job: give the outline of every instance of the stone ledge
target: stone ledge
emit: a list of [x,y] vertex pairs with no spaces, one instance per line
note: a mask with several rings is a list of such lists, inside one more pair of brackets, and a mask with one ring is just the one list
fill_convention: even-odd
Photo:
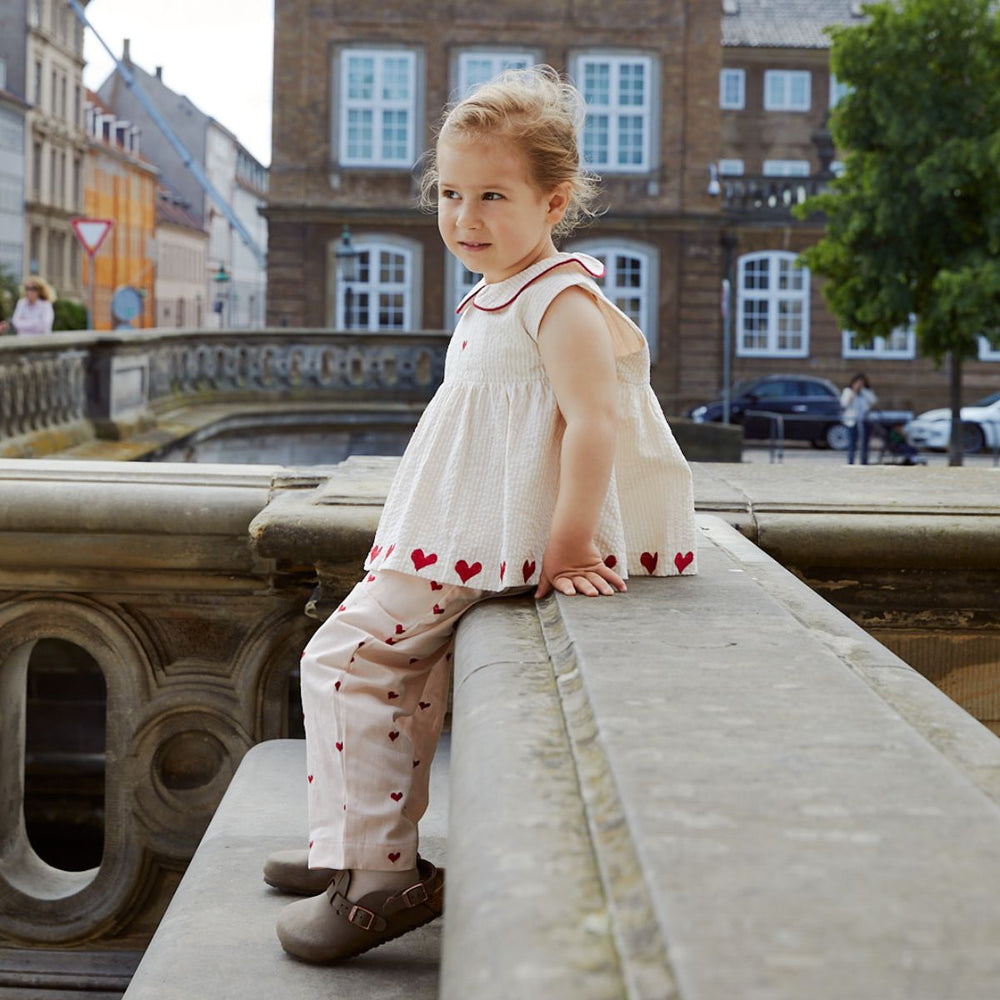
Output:
[[[633,580],[629,599],[589,602],[560,598],[541,606],[529,649],[514,657],[503,637],[516,625],[527,642],[526,607],[495,601],[472,612],[459,631],[450,837],[453,870],[445,929],[443,997],[489,999],[522,995],[535,970],[534,957],[547,952],[561,974],[545,984],[548,997],[679,997],[715,1000],[759,994],[773,1000],[834,1000],[850,995],[919,1000],[993,998],[1000,969],[1000,906],[992,889],[1000,872],[1000,741],[918,675],[720,520],[703,517],[702,576],[691,580]],[[559,778],[566,742],[571,749],[591,845],[590,857],[578,846],[570,777]],[[618,953],[621,982],[593,979],[584,954],[610,936]],[[561,870],[561,847],[582,858],[579,884]],[[473,862],[478,853],[491,874],[502,863],[504,876],[492,894]],[[517,903],[541,896],[552,925]],[[593,891],[592,866],[600,872],[602,892]],[[647,899],[655,917],[638,921]]]

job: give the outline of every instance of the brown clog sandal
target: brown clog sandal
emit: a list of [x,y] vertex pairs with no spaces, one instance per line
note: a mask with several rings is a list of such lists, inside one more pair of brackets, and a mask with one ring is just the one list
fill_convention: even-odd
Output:
[[437,918],[443,911],[444,873],[426,860],[418,858],[417,864],[420,881],[400,892],[375,891],[354,902],[348,897],[351,875],[349,871],[337,873],[324,893],[311,899],[298,901],[285,907],[278,920],[277,934],[282,947],[293,956],[308,962],[327,964],[343,961],[392,940]]
[[263,869],[263,880],[269,885],[281,891],[293,894],[311,896],[322,893],[338,873],[337,870],[325,868],[310,869],[308,865],[308,850],[302,849],[273,852],[266,860]]

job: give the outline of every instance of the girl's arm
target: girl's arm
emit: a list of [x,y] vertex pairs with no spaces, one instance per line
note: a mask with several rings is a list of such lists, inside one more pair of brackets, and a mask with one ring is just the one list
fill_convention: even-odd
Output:
[[593,538],[610,480],[616,447],[618,387],[614,355],[607,326],[593,298],[580,288],[570,288],[557,296],[541,321],[538,342],[543,363],[566,425],[561,448],[559,489],[536,597],[543,597],[553,589],[568,595],[580,593],[591,597],[626,589],[622,578],[605,565]]

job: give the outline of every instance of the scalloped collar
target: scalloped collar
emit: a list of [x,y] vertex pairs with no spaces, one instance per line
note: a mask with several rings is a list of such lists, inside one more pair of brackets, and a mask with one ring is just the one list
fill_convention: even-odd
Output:
[[480,310],[490,312],[502,310],[508,306],[530,285],[554,269],[569,264],[575,263],[581,267],[593,278],[603,277],[606,268],[598,259],[581,252],[567,253],[561,252],[554,255],[541,259],[517,274],[497,283],[489,284],[482,280],[464,297],[456,310],[456,314],[460,314],[470,303]]

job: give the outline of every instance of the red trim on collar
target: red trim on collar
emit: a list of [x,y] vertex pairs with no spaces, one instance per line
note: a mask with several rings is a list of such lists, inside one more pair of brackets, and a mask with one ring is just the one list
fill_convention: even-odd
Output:
[[557,261],[531,278],[519,287],[506,301],[499,305],[491,307],[480,306],[474,299],[487,286],[477,287],[470,291],[462,301],[456,310],[456,314],[461,312],[471,300],[473,305],[481,311],[488,312],[500,311],[510,305],[529,286],[553,270],[565,264],[572,263],[577,263],[592,277],[598,278],[604,276],[605,268],[601,265],[599,270],[594,271],[584,260],[576,256],[570,256]]

